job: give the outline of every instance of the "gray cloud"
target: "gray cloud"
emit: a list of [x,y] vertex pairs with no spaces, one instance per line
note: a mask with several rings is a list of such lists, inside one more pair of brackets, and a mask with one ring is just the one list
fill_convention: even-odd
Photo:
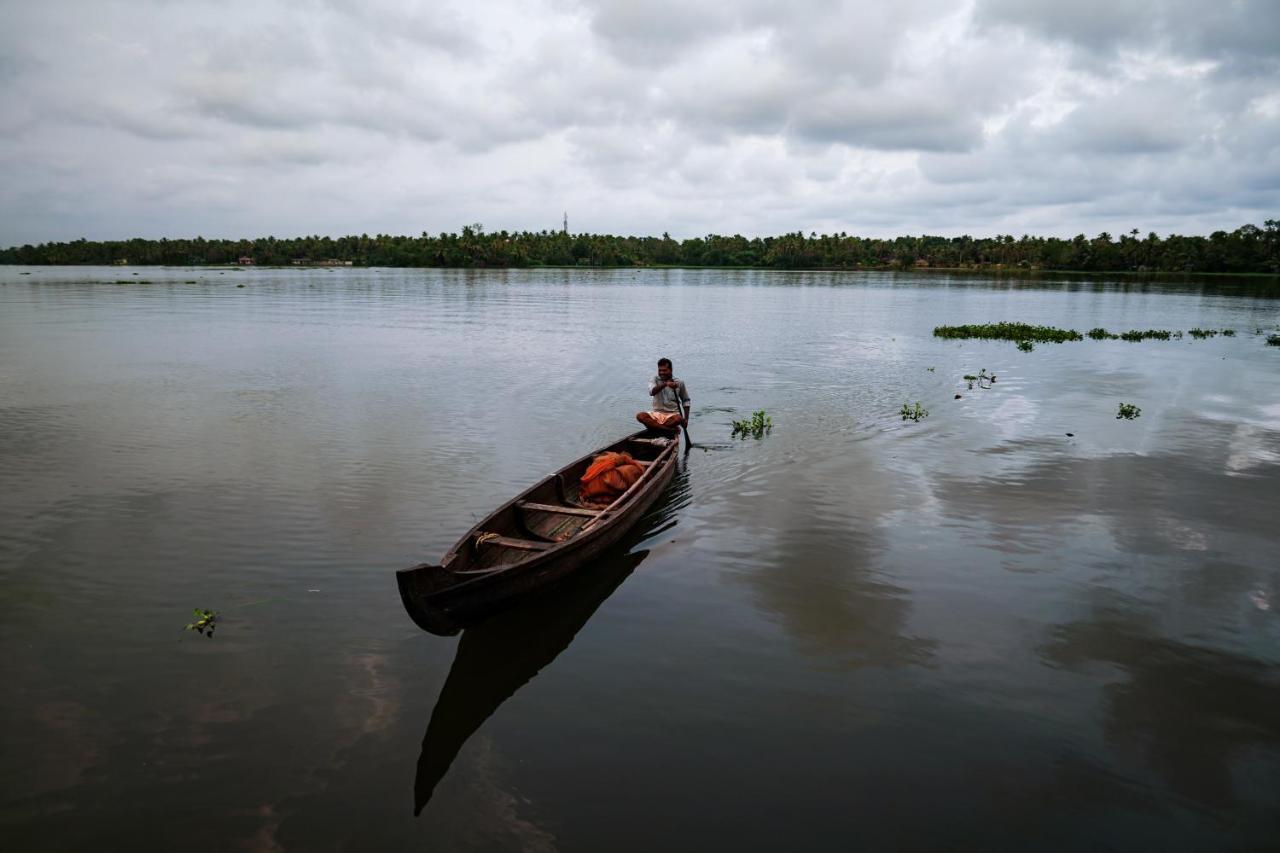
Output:
[[567,207],[575,228],[622,233],[775,233],[800,229],[864,233],[1074,233],[1138,229],[1204,232],[1277,216],[1280,204],[1280,7],[1267,3],[1122,2],[1072,4],[978,0],[971,7],[924,0],[897,3],[806,0],[790,5],[688,1],[639,5],[621,0],[494,0],[485,4],[328,0],[135,3],[82,1],[48,5],[7,3],[0,55],[0,244],[91,237],[443,231],[476,220],[495,228],[552,228]]
[[1267,69],[1274,73],[1277,62],[1277,46],[1280,42],[1280,6],[1269,0],[1236,0],[1220,3],[1207,3],[1200,0],[1080,0],[1067,4],[1046,0],[978,0],[973,18],[979,25],[1022,29],[1047,40],[1065,42],[1093,54],[1112,54],[1121,50],[1158,51],[1186,61],[1210,60],[1237,67],[1243,71]]

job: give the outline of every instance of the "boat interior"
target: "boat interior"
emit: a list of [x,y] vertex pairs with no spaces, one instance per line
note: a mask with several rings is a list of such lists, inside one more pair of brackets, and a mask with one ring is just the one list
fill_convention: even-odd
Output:
[[631,436],[578,461],[556,473],[498,510],[468,536],[448,558],[445,567],[455,574],[486,574],[529,559],[605,521],[650,479],[648,472],[620,498],[622,503],[604,507],[585,503],[579,499],[580,478],[598,454],[608,451],[625,452],[643,466],[651,465],[668,445],[680,439],[654,431]]

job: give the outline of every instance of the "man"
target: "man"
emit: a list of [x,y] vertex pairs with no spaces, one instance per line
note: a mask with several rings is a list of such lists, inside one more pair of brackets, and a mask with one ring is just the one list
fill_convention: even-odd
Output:
[[[648,428],[668,430],[674,430],[688,423],[690,397],[684,382],[673,377],[673,368],[671,360],[667,358],[661,358],[658,362],[658,373],[650,383],[649,393],[653,401],[651,410],[638,413],[636,417],[639,422]],[[685,412],[684,419],[680,413],[680,406],[678,400],[683,401]]]

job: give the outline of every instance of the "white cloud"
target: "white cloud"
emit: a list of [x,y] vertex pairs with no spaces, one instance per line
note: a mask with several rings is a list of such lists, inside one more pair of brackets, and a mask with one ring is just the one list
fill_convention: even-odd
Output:
[[477,220],[495,229],[550,228],[567,207],[575,229],[644,234],[834,230],[870,235],[906,233],[1090,233],[1138,229],[1200,233],[1275,217],[1280,209],[1280,8],[1271,3],[1109,2],[860,2],[801,0],[796,3],[604,0],[462,3],[320,0],[285,2],[68,2],[6,5],[0,61],[0,245],[72,238],[443,231]]

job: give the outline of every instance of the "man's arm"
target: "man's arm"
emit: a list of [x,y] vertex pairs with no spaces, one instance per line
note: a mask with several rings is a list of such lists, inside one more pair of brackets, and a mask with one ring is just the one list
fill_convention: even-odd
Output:
[[670,380],[666,381],[658,380],[651,384],[649,392],[651,396],[657,396],[664,388],[672,388],[674,389],[678,387],[678,383]]

